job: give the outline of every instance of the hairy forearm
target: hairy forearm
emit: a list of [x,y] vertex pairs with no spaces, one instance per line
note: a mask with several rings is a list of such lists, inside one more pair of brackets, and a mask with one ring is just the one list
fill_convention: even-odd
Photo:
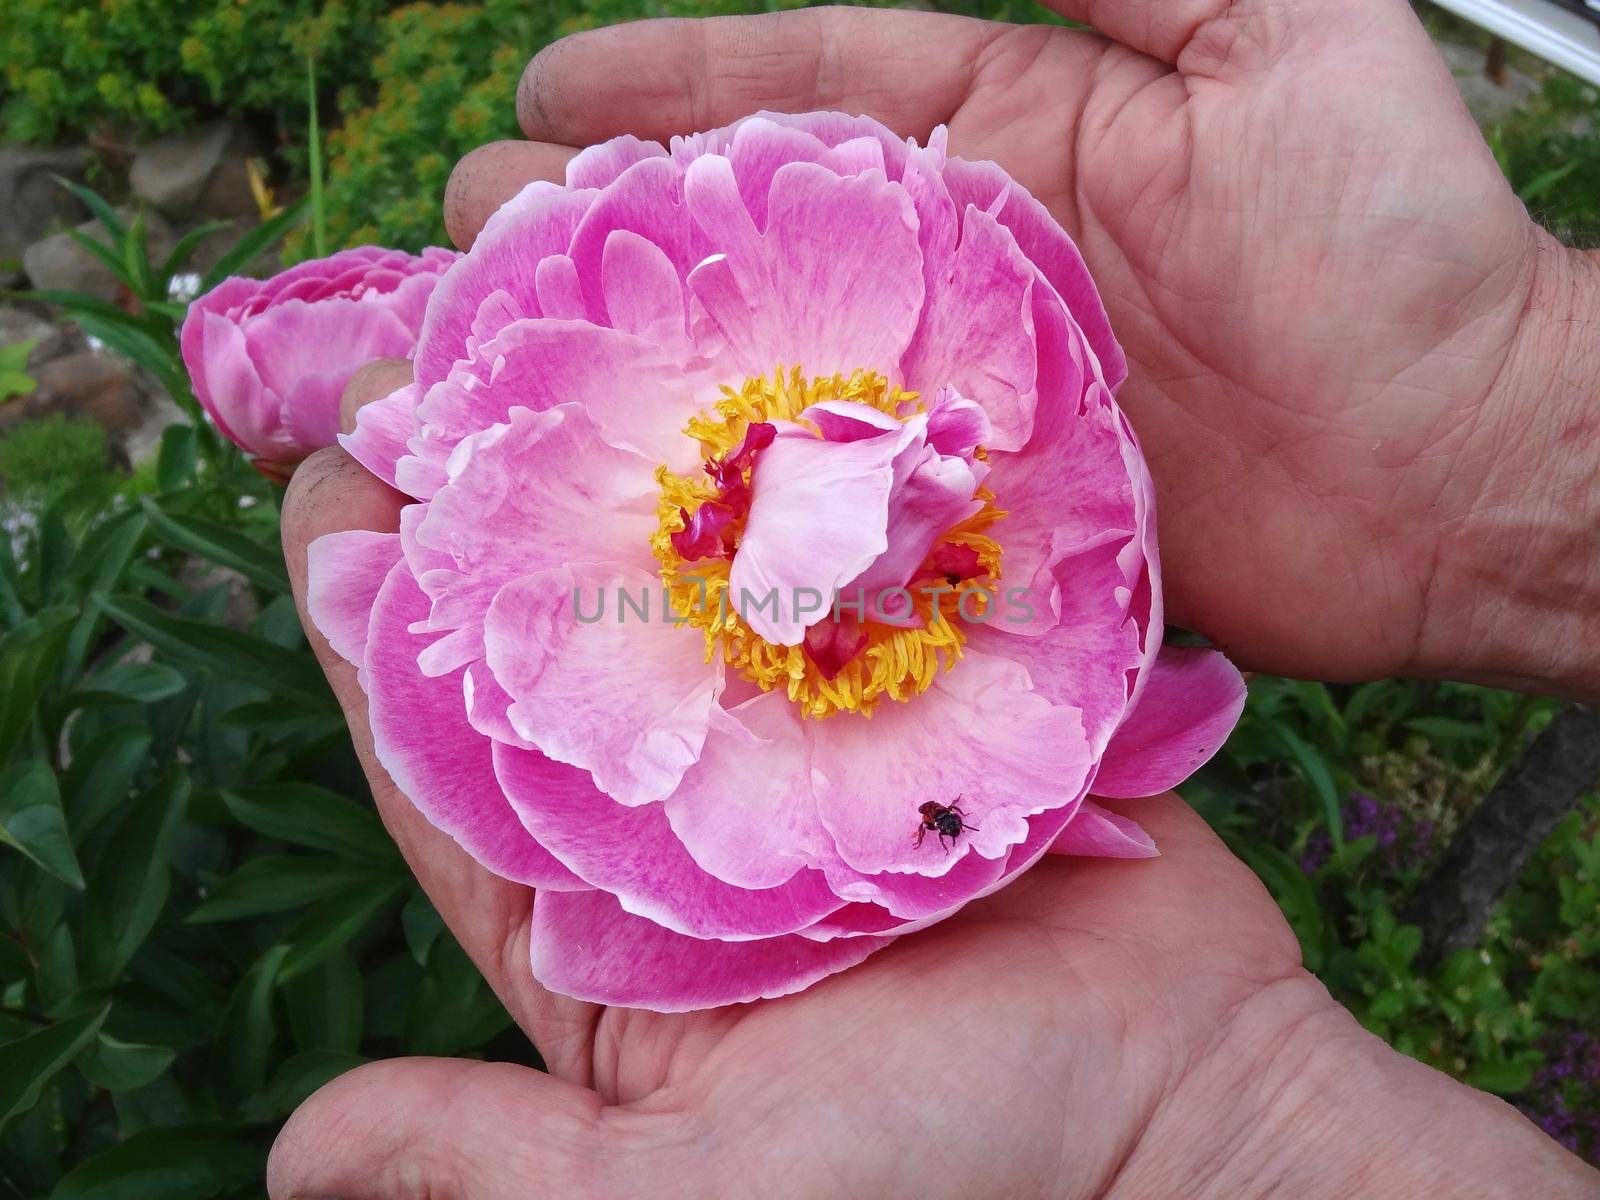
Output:
[[1515,1109],[1394,1051],[1366,1031],[1307,974],[1265,989],[1222,1029],[1212,1047],[1194,1064],[1151,1120],[1106,1200],[1280,1200],[1416,1200],[1496,1200],[1538,1195],[1546,1200],[1591,1200],[1600,1193],[1600,1176],[1539,1131]]
[[1482,404],[1472,451],[1462,468],[1477,482],[1467,510],[1447,520],[1436,548],[1423,637],[1425,672],[1558,694],[1584,700],[1600,700],[1600,256],[1565,248],[1542,231],[1535,235],[1534,270],[1519,335]]

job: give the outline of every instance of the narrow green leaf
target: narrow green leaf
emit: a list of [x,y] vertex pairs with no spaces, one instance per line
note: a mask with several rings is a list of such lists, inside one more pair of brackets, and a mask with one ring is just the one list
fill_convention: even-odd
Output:
[[100,599],[100,605],[117,623],[145,640],[174,662],[210,671],[227,679],[255,684],[267,690],[312,699],[326,708],[330,701],[325,680],[308,654],[288,653],[281,647],[250,634],[207,622],[174,617],[141,600],[121,597]]
[[164,490],[175,490],[193,483],[198,462],[198,440],[195,427],[187,424],[175,424],[168,427],[163,433],[159,450],[156,470],[158,484]]
[[230,251],[221,258],[204,277],[201,284],[202,295],[224,279],[247,267],[256,258],[285,235],[304,216],[308,203],[308,198],[302,198],[263,223],[239,240]]
[[67,234],[78,246],[95,257],[112,272],[115,277],[134,294],[139,294],[138,277],[131,274],[123,257],[104,241],[90,236],[77,229],[68,229]]
[[1321,755],[1288,727],[1279,725],[1273,727],[1274,734],[1291,755],[1322,804],[1325,820],[1336,845],[1344,841],[1343,821],[1338,792],[1328,765]]
[[55,1076],[70,1063],[95,1036],[109,1011],[109,1007],[61,1020],[24,1038],[0,1045],[0,1128],[37,1103],[44,1089]]
[[187,681],[181,673],[163,664],[151,662],[122,663],[95,673],[80,685],[79,693],[82,697],[151,705],[180,694],[187,688]]
[[126,1043],[103,1032],[79,1054],[76,1065],[85,1078],[95,1085],[113,1092],[127,1091],[145,1086],[165,1072],[175,1059],[177,1052],[167,1047]]
[[121,834],[103,853],[91,876],[82,924],[83,960],[86,976],[91,982],[108,983],[116,979],[153,929],[166,902],[170,884],[169,862],[173,837],[188,803],[189,790],[188,776],[173,769],[130,810],[121,827]]
[[280,979],[285,983],[324,961],[326,957],[350,942],[388,905],[397,898],[404,886],[401,880],[391,880],[346,891],[324,901],[308,912],[283,936],[290,949],[280,969]]
[[251,1116],[261,1121],[277,1121],[283,1119],[312,1094],[327,1083],[370,1060],[360,1055],[341,1051],[313,1050],[296,1054],[283,1063],[257,1101],[248,1110]]
[[153,497],[145,497],[142,502],[145,513],[156,533],[174,547],[238,572],[254,583],[272,591],[289,592],[289,581],[281,552],[275,547],[269,550],[246,536],[215,522],[196,517],[166,512]]
[[195,924],[232,920],[291,910],[369,885],[399,883],[391,875],[366,866],[324,856],[288,855],[264,855],[251,859],[217,885],[186,920]]
[[225,220],[214,220],[200,225],[186,233],[174,246],[160,267],[160,274],[163,279],[168,279],[181,272],[196,249],[211,235],[231,227],[232,222]]
[[119,240],[127,234],[127,227],[123,220],[111,205],[97,193],[87,187],[61,176],[55,176],[55,181],[81,201],[101,223],[114,240]]
[[215,1061],[213,1075],[220,1090],[242,1103],[265,1087],[268,1060],[276,1037],[276,1027],[273,1017],[274,988],[289,947],[278,944],[264,953],[241,978],[224,1014],[218,1036],[219,1053]]
[[15,848],[42,868],[71,886],[81,890],[85,884],[67,827],[56,779],[48,764],[38,759],[16,765],[0,774],[0,841]]
[[290,843],[398,868],[399,858],[392,841],[372,807],[312,784],[286,782],[227,791],[222,797],[231,814],[243,824],[266,835]]
[[325,224],[322,151],[316,82],[316,65],[314,56],[307,55],[309,189],[312,216],[311,223],[313,254],[319,258],[327,256]]
[[65,648],[74,614],[69,608],[53,608],[42,611],[0,638],[0,761],[4,760],[21,739],[35,715],[39,700]]
[[129,792],[150,751],[153,739],[149,730],[143,727],[118,727],[101,733],[77,750],[61,781],[61,790],[65,806],[71,816],[71,824],[80,842],[90,837],[107,817],[124,807]]
[[233,1127],[193,1126],[151,1128],[135,1134],[70,1171],[58,1185],[50,1200],[210,1200],[259,1178],[264,1160],[263,1148]]

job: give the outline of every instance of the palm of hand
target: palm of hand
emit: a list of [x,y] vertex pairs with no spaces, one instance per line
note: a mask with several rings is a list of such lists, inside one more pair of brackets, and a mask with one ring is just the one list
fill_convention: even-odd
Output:
[[1480,405],[1509,354],[1531,281],[1532,230],[1421,28],[1402,4],[1364,1],[1276,17],[1257,4],[1186,6],[1235,10],[1183,33],[1141,30],[1153,53],[1170,54],[1177,68],[1113,42],[1068,30],[1020,29],[995,40],[950,122],[953,152],[997,159],[1041,198],[1081,245],[1132,365],[1122,396],[1157,478],[1169,596],[1175,617],[1202,629],[1254,667],[1319,678],[1364,677],[1413,670],[1438,523],[1470,506],[1480,443],[1496,415]]

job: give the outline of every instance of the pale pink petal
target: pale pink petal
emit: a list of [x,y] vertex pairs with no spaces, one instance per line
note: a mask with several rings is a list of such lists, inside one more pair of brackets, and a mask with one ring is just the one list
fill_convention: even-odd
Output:
[[684,343],[686,336],[686,295],[682,279],[673,263],[655,243],[625,229],[616,229],[607,237],[602,256],[602,287],[605,306],[612,326],[622,331],[666,343]]
[[1064,855],[1123,858],[1148,858],[1160,855],[1155,842],[1135,821],[1086,800],[1080,806],[1072,821],[1052,843],[1050,852]]
[[418,573],[419,582],[434,604],[425,631],[467,630],[471,636],[444,657],[438,642],[424,658],[423,669],[432,675],[452,670],[481,656],[481,627],[491,602],[502,586],[522,576],[571,562],[607,561],[654,569],[648,539],[657,526],[656,505],[659,490],[652,462],[604,443],[589,414],[578,404],[565,404],[541,412],[512,408],[509,419],[459,443],[449,462],[449,482],[434,495],[415,531],[415,547],[435,551],[437,565]]
[[[939,675],[929,690],[908,703],[882,703],[869,721],[848,716],[813,722],[810,729],[819,813],[846,864],[868,875],[894,870],[933,876],[947,873],[970,852],[994,859],[1028,836],[1030,815],[1077,802],[1093,762],[1077,710],[1053,704],[1029,688],[1026,673],[1013,662],[968,651],[955,669]],[[914,844],[920,821],[919,806],[927,801],[960,806],[974,828],[946,849],[935,835]]]
[[998,450],[1017,450],[1027,443],[1033,425],[1037,377],[1032,295],[1035,272],[1008,232],[988,214],[969,206],[963,216],[960,242],[940,273],[934,276],[917,332],[902,361],[908,387],[930,393],[947,384],[984,407],[992,427],[991,446]]
[[[887,548],[868,568],[849,582],[847,593],[860,589],[873,596],[881,588],[898,588],[910,581],[936,542],[948,529],[980,511],[984,503],[973,496],[987,468],[959,456],[942,454],[918,440],[898,454],[894,463],[895,483],[888,501]],[[926,417],[918,417],[905,428],[925,432]]]
[[572,894],[541,892],[535,898],[532,925],[531,968],[536,979],[548,989],[577,999],[662,1012],[682,1012],[782,996],[805,989],[825,977],[858,963],[892,939],[862,937],[820,943],[795,935],[752,941],[730,942],[684,937],[624,911],[614,897],[592,891]]
[[721,678],[721,663],[706,664],[702,636],[663,617],[660,581],[644,571],[612,564],[578,563],[524,577],[501,590],[490,607],[484,630],[486,661],[514,702],[508,714],[512,727],[553,759],[588,770],[603,791],[625,805],[665,800],[700,754]]
[[327,534],[313,541],[308,548],[307,613],[336,653],[359,668],[364,667],[369,627],[376,598],[389,572],[402,557],[399,534],[352,530]]
[[283,432],[280,399],[266,389],[250,356],[242,327],[223,316],[196,306],[191,307],[183,329],[183,355],[197,395],[208,415],[231,441],[253,454],[275,457],[287,454],[296,459],[301,456]]
[[454,264],[440,280],[428,309],[415,356],[416,379],[426,388],[445,379],[456,362],[466,357],[468,341],[481,304],[496,291],[502,292],[520,315],[531,317],[540,315],[533,274],[538,262],[548,255],[566,252],[578,223],[598,194],[588,189],[570,191],[544,180],[531,183],[492,216],[467,254]]
[[1133,798],[1154,795],[1178,785],[1214,755],[1236,724],[1246,698],[1246,686],[1237,669],[1221,654],[1207,649],[1163,647],[1147,677],[1146,686],[1103,754],[1091,790],[1100,796]]
[[576,267],[571,258],[559,254],[545,257],[538,262],[534,271],[536,292],[541,313],[547,319],[569,321],[592,321],[593,316],[585,300]]
[[924,296],[914,208],[903,190],[873,175],[842,179],[822,166],[793,162],[776,171],[768,198],[768,228],[763,234],[744,205],[731,164],[722,158],[700,158],[691,165],[684,182],[687,205],[714,252],[688,276],[691,289],[727,340],[730,359],[749,377],[798,366],[812,376],[871,369],[897,376],[897,362],[911,339]]
[[370,472],[391,486],[397,486],[397,464],[408,452],[407,443],[417,430],[416,408],[422,396],[422,386],[411,382],[384,397],[363,406],[356,413],[356,427],[351,433],[340,435],[338,443]]
[[730,603],[760,636],[775,644],[799,645],[807,624],[832,603],[836,590],[862,573],[887,547],[888,500],[894,484],[894,461],[908,439],[902,429],[847,443],[828,442],[798,430],[781,435],[758,457],[752,479],[753,497],[747,523],[730,572]]
[[1027,671],[1032,689],[1052,702],[1080,710],[1091,749],[1098,754],[1105,746],[1126,712],[1133,680],[1142,663],[1141,628],[1129,611],[1130,595],[1119,556],[1132,539],[1126,534],[1111,532],[1061,557],[1053,566],[1050,589],[1055,599],[1054,609],[1044,608],[1037,594],[1022,603],[997,606],[997,614],[990,622],[968,626],[969,645],[982,652],[1015,661]]
[[680,279],[687,277],[691,269],[708,251],[684,204],[684,181],[670,159],[652,157],[636,162],[603,191],[575,230],[569,253],[576,267],[585,300],[591,313],[605,312],[604,265],[605,249],[617,231],[626,231],[654,245],[666,256]]
[[625,134],[583,150],[568,162],[566,172],[567,187],[575,189],[603,188],[611,184],[625,171],[636,163],[648,158],[665,158],[668,152],[662,145]]
[[494,775],[490,740],[476,733],[466,720],[460,674],[430,679],[417,668],[416,657],[429,638],[410,633],[410,626],[426,615],[427,602],[402,563],[397,563],[380,590],[372,614],[366,657],[370,722],[375,756],[402,793],[436,826],[454,838],[485,868],[508,879],[546,889],[575,889],[585,886],[528,834],[505,798]]
[[[624,806],[597,790],[588,773],[550,760],[538,753],[498,744],[494,752],[497,775],[509,801],[537,841],[586,882],[616,897],[625,910],[685,936],[734,940],[771,937],[796,932],[837,909],[843,902],[829,890],[821,872],[805,870],[772,887],[757,890],[734,886],[701,869],[675,836],[661,805]],[[736,806],[742,798],[727,796],[724,801]]]
[[704,870],[741,888],[769,888],[785,882],[810,861],[831,850],[831,842],[818,821],[810,780],[809,747],[796,708],[780,693],[769,691],[729,712],[715,710],[700,758],[664,805],[674,833]]
[[959,206],[973,205],[994,215],[1011,233],[1023,253],[1061,297],[1086,336],[1109,388],[1115,391],[1127,374],[1126,358],[1112,332],[1101,298],[1076,245],[1043,205],[992,162],[950,158],[942,175]]

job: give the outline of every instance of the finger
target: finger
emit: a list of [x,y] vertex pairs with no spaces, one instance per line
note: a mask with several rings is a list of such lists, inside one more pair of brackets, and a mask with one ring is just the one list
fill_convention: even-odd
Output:
[[554,1038],[568,1037],[567,1018],[533,982],[528,964],[531,891],[482,869],[453,839],[433,826],[394,785],[374,754],[365,696],[356,680],[356,669],[334,652],[307,613],[307,550],[311,543],[325,534],[357,529],[394,531],[408,499],[376,479],[339,448],[322,449],[302,463],[290,483],[283,503],[282,538],[294,599],[310,643],[344,711],[358,756],[369,779],[378,811],[399,849],[452,932],[514,1017],[537,1040],[554,1024]]
[[589,145],[626,132],[653,139],[715,127],[764,108],[794,112],[829,109],[873,116],[898,132],[925,138],[935,125],[948,121],[968,92],[986,47],[1013,27],[951,15],[870,9],[826,8],[760,15],[640,21],[573,34],[549,45],[530,62],[518,90],[519,121],[530,139],[569,145]]
[[411,363],[408,359],[386,358],[372,361],[362,366],[352,375],[341,397],[340,410],[340,431],[348,434],[355,429],[356,414],[360,407],[389,395],[393,391],[410,383],[413,377]]
[[[1044,6],[1071,20],[1086,23],[1113,40],[1168,63],[1174,63],[1198,34],[1223,18],[1237,19],[1244,14],[1232,10],[1245,10],[1255,7],[1253,0],[1082,0],[1040,0]],[[1288,6],[1278,4],[1280,11]]]
[[602,1120],[600,1099],[594,1092],[520,1066],[444,1059],[407,1059],[373,1063],[343,1075],[318,1091],[296,1110],[276,1139],[267,1166],[267,1189],[272,1200],[338,1197],[342,1200],[522,1200],[533,1197],[632,1196],[639,1191],[625,1177],[637,1179],[642,1150],[617,1121]]
[[498,141],[476,148],[458,161],[447,184],[443,207],[445,224],[452,241],[462,250],[468,249],[492,213],[529,183],[538,180],[564,183],[567,163],[577,152],[573,147],[542,142]]

